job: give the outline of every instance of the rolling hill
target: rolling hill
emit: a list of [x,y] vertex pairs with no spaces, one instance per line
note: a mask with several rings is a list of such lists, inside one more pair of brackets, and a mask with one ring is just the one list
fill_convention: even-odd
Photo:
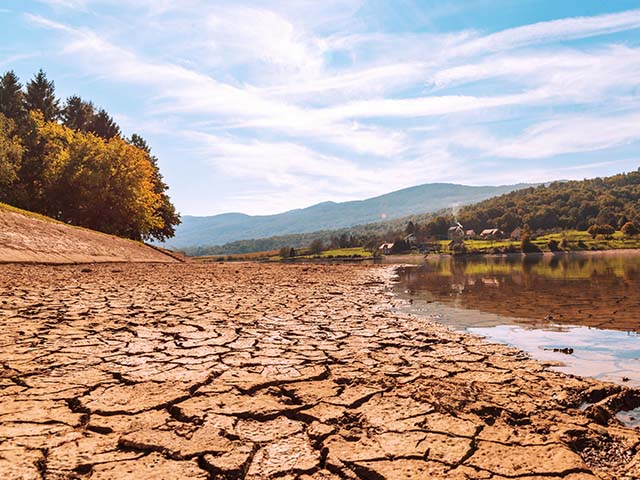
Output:
[[365,200],[338,203],[332,202],[325,202],[306,208],[293,210],[278,214],[262,216],[252,216],[239,213],[229,213],[213,216],[199,217],[186,215],[182,217],[182,224],[176,228],[176,236],[162,245],[174,249],[186,249],[203,246],[219,245],[240,240],[270,237],[276,235],[283,235],[312,232],[330,229],[337,229],[404,217],[410,215],[433,212],[454,206],[471,204],[499,195],[531,186],[527,184],[496,186],[471,186],[443,183],[431,183],[407,188]]

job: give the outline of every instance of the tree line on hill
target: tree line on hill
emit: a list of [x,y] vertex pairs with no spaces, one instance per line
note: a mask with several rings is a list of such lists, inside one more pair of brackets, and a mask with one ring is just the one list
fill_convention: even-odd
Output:
[[125,139],[116,121],[103,109],[96,108],[93,103],[74,95],[62,102],[56,97],[54,82],[47,79],[46,74],[41,70],[23,87],[15,73],[11,70],[0,77],[0,202],[43,214],[63,222],[137,240],[155,239],[164,240],[173,236],[180,219],[167,193],[168,188],[159,170],[157,159],[144,139],[136,133]]
[[603,178],[597,178],[578,181],[563,181],[516,191],[462,208],[458,220],[467,228],[475,229],[488,228],[497,228],[509,233],[519,226],[527,224],[534,231],[560,229],[586,230],[592,225],[609,225],[618,230],[627,222],[639,223],[640,219],[640,169],[634,171]]

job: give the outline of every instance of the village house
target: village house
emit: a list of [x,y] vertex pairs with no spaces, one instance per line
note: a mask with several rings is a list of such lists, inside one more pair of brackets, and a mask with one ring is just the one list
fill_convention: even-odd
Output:
[[393,250],[394,243],[385,243],[381,244],[378,250],[382,252],[382,254],[387,255],[391,254],[392,248]]
[[468,239],[472,239],[476,237],[477,235],[475,231],[476,230],[470,229],[472,230],[467,230],[465,233],[465,237]]
[[416,246],[417,242],[416,236],[412,233],[410,233],[404,237],[404,241],[411,247]]
[[448,238],[453,241],[460,241],[464,239],[465,233],[461,225],[458,224],[458,225],[450,227],[448,230]]
[[481,233],[480,235],[483,239],[488,240],[495,240],[503,237],[503,232],[496,228],[492,228],[494,229],[484,229]]

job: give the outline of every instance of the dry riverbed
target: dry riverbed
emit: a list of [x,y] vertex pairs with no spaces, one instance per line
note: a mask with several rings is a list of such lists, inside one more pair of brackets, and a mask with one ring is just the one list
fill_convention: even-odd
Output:
[[504,479],[563,478],[568,480],[640,478],[640,432],[619,425],[613,414],[623,406],[635,406],[640,395],[630,389],[552,372],[514,349],[493,344],[396,311],[389,290],[389,267],[232,264],[114,264],[83,266],[0,265],[0,478],[41,479],[181,479],[186,478],[243,479]]

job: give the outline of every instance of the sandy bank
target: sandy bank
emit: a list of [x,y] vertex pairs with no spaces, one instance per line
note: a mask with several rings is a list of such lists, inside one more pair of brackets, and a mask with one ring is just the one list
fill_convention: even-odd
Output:
[[612,412],[639,397],[630,389],[548,371],[521,353],[396,311],[388,289],[389,266],[241,264],[137,264],[82,266],[0,265],[0,477],[5,478],[218,478],[327,480],[350,479],[605,479],[640,478],[639,432],[618,425]]
[[0,204],[0,262],[43,263],[61,264],[66,263],[117,262],[175,262],[174,258],[140,243],[84,229],[74,227],[38,216],[25,214],[7,209]]

